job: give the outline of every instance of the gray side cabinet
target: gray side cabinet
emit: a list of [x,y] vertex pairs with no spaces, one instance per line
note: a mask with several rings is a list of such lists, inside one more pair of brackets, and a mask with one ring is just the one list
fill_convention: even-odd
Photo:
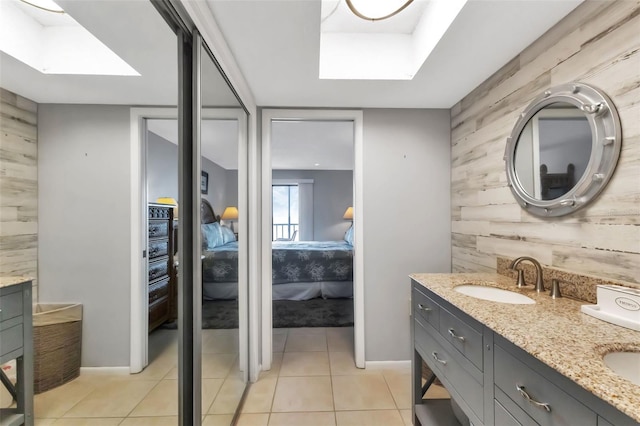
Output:
[[33,405],[33,370],[34,366],[32,328],[32,304],[31,281],[25,282],[0,288],[0,365],[16,358],[17,376],[16,390],[17,394],[17,407],[0,409],[0,426],[10,426],[24,424],[30,426],[34,424]]
[[473,425],[532,425],[555,426],[578,425],[584,426],[639,425],[635,421],[516,346],[416,282],[412,280],[412,340],[413,344],[412,377],[413,420],[415,425],[458,425],[448,401],[422,400],[422,359],[444,385]]

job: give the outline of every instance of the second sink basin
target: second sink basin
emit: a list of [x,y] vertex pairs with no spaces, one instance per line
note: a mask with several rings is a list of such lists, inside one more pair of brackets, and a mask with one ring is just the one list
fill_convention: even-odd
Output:
[[637,385],[640,386],[640,352],[613,352],[605,355],[603,359],[606,366],[612,370],[617,374]]
[[493,287],[469,284],[454,286],[454,290],[460,293],[477,298],[496,302],[512,304],[535,304],[536,302],[532,299],[524,295],[514,292]]

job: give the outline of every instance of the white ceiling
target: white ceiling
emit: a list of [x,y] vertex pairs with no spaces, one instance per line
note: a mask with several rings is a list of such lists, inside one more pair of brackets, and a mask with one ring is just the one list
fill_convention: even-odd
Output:
[[[579,4],[583,0],[470,0],[412,81],[384,81],[322,80],[318,79],[321,0],[207,0],[210,7],[259,105],[297,107],[400,107],[449,108],[513,57]],[[137,77],[58,75],[44,75],[5,54],[0,54],[0,83],[5,88],[41,103],[125,104],[130,105],[175,105],[177,97],[177,54],[176,37],[150,3],[144,0],[119,1],[115,0],[86,1],[60,0],[59,5],[142,75]],[[230,91],[217,91],[222,105],[235,105]]]
[[177,105],[177,38],[149,1],[119,1],[109,0],[93,1],[59,0],[58,4],[62,7],[77,21],[141,74],[141,76],[55,75],[45,75],[4,53],[0,52],[0,82],[4,88],[40,103],[122,104],[129,105]]
[[[3,52],[0,52],[0,86],[39,103],[107,104],[171,106],[177,105],[178,84],[177,61],[177,37],[156,10],[149,0],[57,0],[58,4],[71,16],[138,72],[141,76],[65,75],[47,75],[39,72]],[[203,100],[210,105],[236,107],[239,103],[218,72],[213,70],[213,62],[209,61],[202,66],[211,71],[203,81]],[[64,25],[64,19],[55,19],[58,15],[49,13],[52,17],[48,20],[41,18],[41,23],[48,25]]]
[[[260,106],[312,107],[449,108],[516,55],[579,4],[583,0],[470,0],[415,77],[411,81],[351,80],[322,80],[318,79],[320,38],[321,0],[206,0]],[[40,103],[70,103],[175,106],[177,97],[177,38],[148,0],[59,0],[59,4],[77,21],[140,73],[140,77],[64,75],[45,75],[0,52],[0,86]],[[313,168],[348,169],[346,154],[328,155],[338,139],[314,140],[301,134],[305,125],[291,127],[283,136],[288,143],[279,148],[284,154],[302,148],[298,163],[287,162],[276,152],[273,167],[305,169]],[[203,98],[210,106],[237,106],[237,101],[218,73],[208,71]],[[340,133],[340,129],[315,129],[310,132],[319,138]],[[207,157],[221,164],[237,164],[237,158],[215,160],[215,154]],[[213,62],[204,66],[211,71]],[[310,144],[299,144],[302,138]],[[348,137],[343,144],[352,143]],[[313,127],[319,123],[306,123]]]
[[469,0],[431,55],[411,81],[386,81],[322,80],[318,79],[319,67],[321,0],[207,0],[210,7],[259,105],[297,107],[381,107],[404,108],[449,108],[510,60],[578,5],[583,0]]

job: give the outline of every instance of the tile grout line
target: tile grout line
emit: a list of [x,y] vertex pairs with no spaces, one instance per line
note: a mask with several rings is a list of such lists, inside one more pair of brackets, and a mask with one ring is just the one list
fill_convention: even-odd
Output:
[[[285,335],[285,341],[282,354],[282,358],[280,362],[280,367],[276,376],[274,381],[276,381],[269,409],[267,425],[268,425],[271,419],[271,415],[273,412],[273,404],[274,404],[280,376],[282,369],[282,365],[284,361],[284,351],[286,348],[286,344],[288,339],[289,333],[289,328]],[[272,363],[271,368],[273,368],[273,347],[272,350]]]
[[125,419],[129,417],[135,410],[155,388],[159,386],[162,381],[162,379],[158,380],[156,384],[152,387],[150,389],[140,400],[124,417]]
[[[63,418],[67,414],[74,408],[83,401],[96,391],[98,387],[94,385],[91,391],[74,404],[68,409],[61,414],[60,416],[56,417],[56,419],[54,423]],[[37,416],[34,412],[34,418],[38,419],[37,418]],[[35,401],[34,403],[34,410],[35,412]]]
[[327,354],[327,358],[329,367],[329,375],[330,381],[331,397],[332,405],[334,416],[334,420],[337,426],[337,419],[334,388],[333,378],[333,374],[331,366],[331,360],[329,348],[329,338],[327,334],[326,327],[325,329],[325,338]]

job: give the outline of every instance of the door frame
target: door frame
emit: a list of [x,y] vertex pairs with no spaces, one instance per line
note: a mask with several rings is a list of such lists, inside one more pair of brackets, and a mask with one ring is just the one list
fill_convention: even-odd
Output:
[[146,155],[146,119],[178,119],[178,109],[173,107],[161,108],[134,108],[130,108],[130,166],[131,214],[130,218],[131,234],[131,269],[130,273],[131,285],[130,326],[130,374],[139,373],[148,363],[148,294],[146,286],[147,258],[142,256],[143,252],[146,248],[146,233],[148,219],[145,213],[147,202]]
[[308,110],[286,109],[262,109],[262,120],[262,243],[261,253],[262,261],[262,299],[262,327],[261,370],[270,370],[272,362],[272,244],[271,235],[272,205],[271,122],[275,120],[334,121],[352,121],[354,125],[354,167],[353,171],[354,217],[354,278],[353,282],[354,322],[354,345],[355,363],[358,368],[365,368],[364,290],[364,239],[363,152],[363,110]]
[[[146,119],[178,119],[178,109],[173,107],[161,107],[155,108],[133,107],[130,111],[130,150],[131,160],[130,164],[131,214],[130,218],[131,230],[131,258],[130,351],[130,374],[139,373],[148,365],[148,298],[146,277],[148,257],[143,258],[142,253],[146,248],[146,231],[148,226],[147,203],[147,185],[146,162],[147,145],[146,138]],[[238,121],[239,164],[238,175],[238,195],[239,207],[245,207],[241,210],[240,217],[244,233],[248,220],[246,208],[248,196],[246,164],[248,160],[247,118],[242,109],[228,108],[205,109],[202,112],[202,119],[234,119]],[[239,286],[239,308],[240,364],[244,370],[245,382],[248,378],[248,282],[247,271],[248,265],[248,250],[246,243],[240,254],[242,262],[239,266],[245,271],[242,275],[244,285]]]

